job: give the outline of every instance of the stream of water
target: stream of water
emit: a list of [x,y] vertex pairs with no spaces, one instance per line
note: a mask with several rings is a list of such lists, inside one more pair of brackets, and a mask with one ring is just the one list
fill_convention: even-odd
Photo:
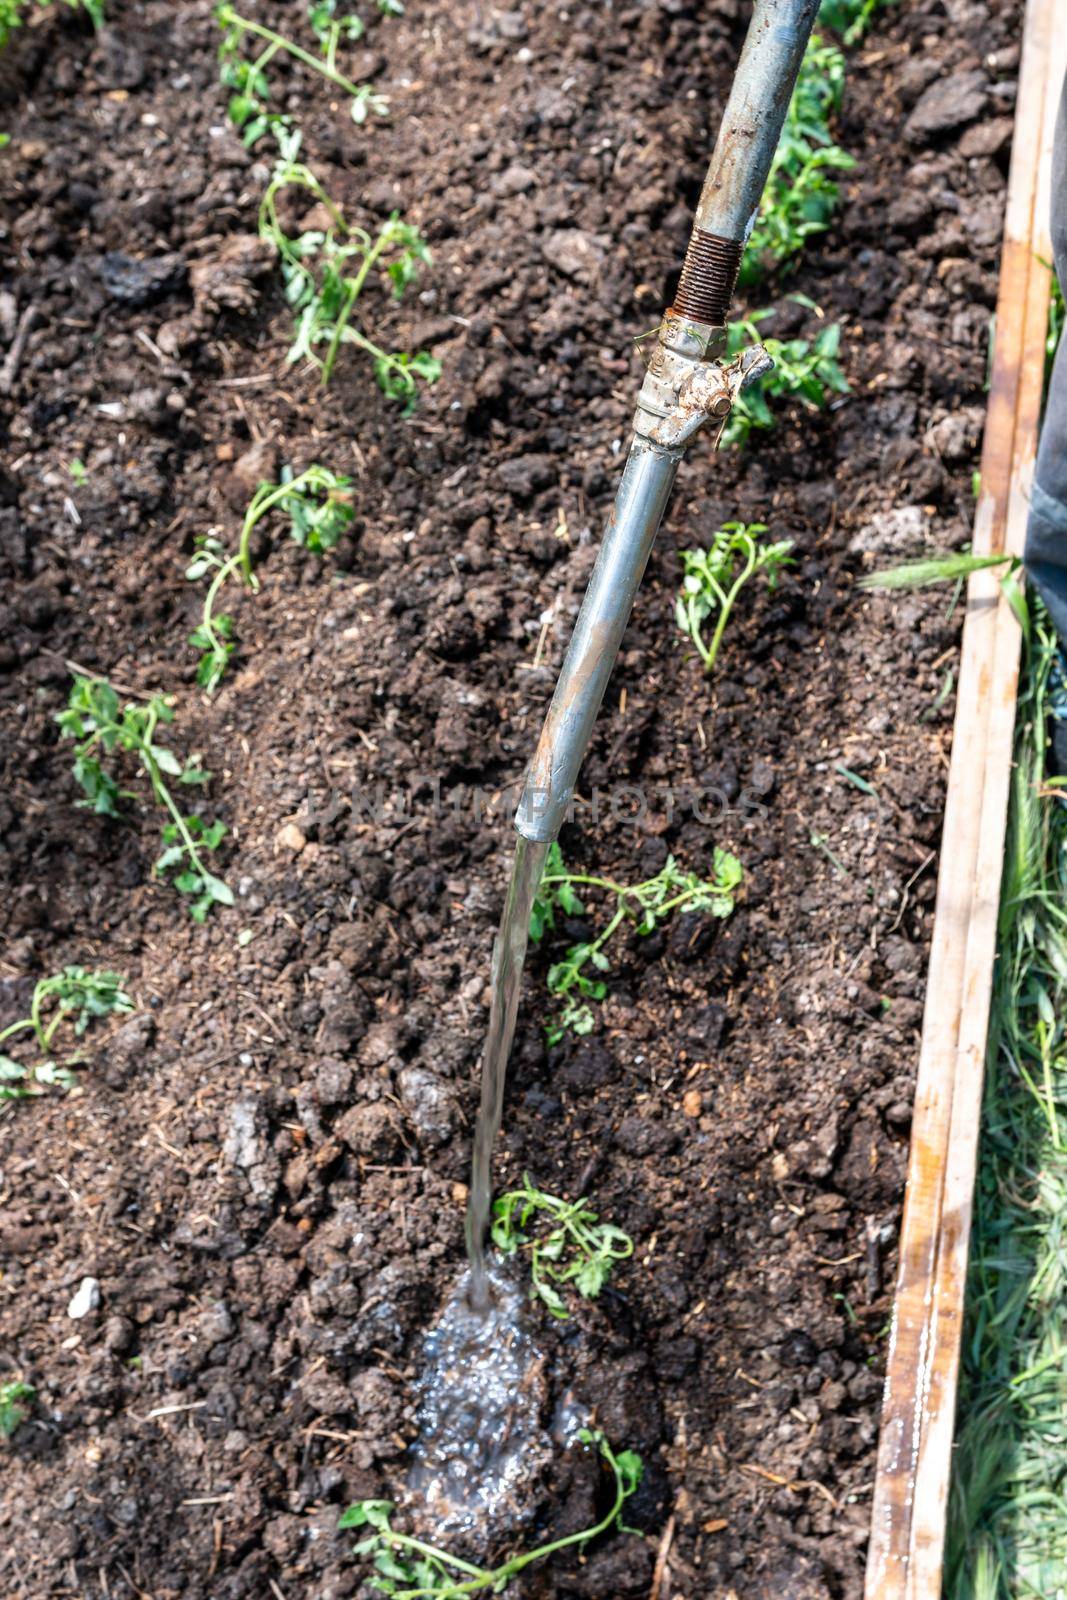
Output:
[[407,1490],[437,1539],[445,1532],[464,1540],[489,1527],[521,1526],[524,1515],[520,1484],[534,1480],[551,1451],[541,1419],[546,1400],[544,1360],[523,1319],[524,1292],[500,1267],[487,1264],[486,1239],[491,1211],[491,1161],[502,1115],[507,1065],[515,1028],[532,906],[549,847],[519,838],[503,915],[493,951],[491,1008],[482,1069],[480,1108],[476,1125],[466,1231],[470,1268],[457,1285],[426,1345],[419,1389],[418,1438],[413,1450]]
[[480,1104],[474,1138],[471,1183],[466,1220],[466,1237],[470,1268],[469,1302],[475,1311],[487,1311],[491,1296],[491,1284],[486,1265],[485,1248],[491,1208],[491,1164],[493,1150],[501,1122],[507,1066],[516,1024],[532,906],[544,868],[549,845],[531,842],[519,835],[504,910],[493,953],[491,976],[491,1008],[482,1068]]

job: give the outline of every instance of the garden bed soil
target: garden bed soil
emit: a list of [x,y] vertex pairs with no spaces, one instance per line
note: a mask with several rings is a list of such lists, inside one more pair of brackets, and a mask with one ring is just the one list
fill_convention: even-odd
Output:
[[[99,38],[62,6],[34,16],[0,61],[4,337],[31,306],[36,318],[3,406],[0,832],[5,849],[0,1021],[24,1015],[35,980],[73,962],[127,973],[138,1013],[97,1028],[76,1092],[12,1107],[0,1123],[0,1374],[35,1385],[31,1417],[4,1446],[0,1585],[10,1596],[341,1597],[362,1582],[335,1522],[349,1500],[402,1490],[422,1339],[461,1270],[463,1206],[492,941],[509,863],[508,793],[531,750],[612,496],[641,367],[634,345],[668,300],[747,16],[742,1],[514,9],[410,0],[402,18],[371,17],[349,67],[390,98],[391,116],[356,128],[329,88],[279,63],[274,70],[326,186],[371,227],[397,208],[430,240],[435,261],[402,304],[368,290],[363,325],[397,348],[433,350],[444,374],[408,417],[378,393],[367,361],[349,349],[328,392],[284,360],[291,323],[275,275],[246,243],[269,168],[227,129],[210,0],[114,0]],[[648,1470],[624,1534],[525,1574],[515,1593],[539,1597],[650,1596],[657,1553],[667,1552],[660,1596],[854,1600],[860,1589],[950,728],[959,616],[940,592],[885,601],[856,589],[864,567],[968,537],[1008,155],[1020,9],[1017,0],[900,0],[851,54],[838,142],[856,155],[837,221],[790,276],[747,302],[775,307],[767,332],[809,335],[838,319],[851,394],[820,416],[794,407],[743,452],[691,451],[635,610],[562,846],[569,864],[628,881],[734,849],[747,874],[738,910],[721,925],[695,916],[619,947],[595,1034],[545,1049],[546,972],[566,929],[530,963],[496,1177],[589,1194],[638,1246],[599,1300],[535,1335],[614,1444],[640,1450]],[[152,878],[159,818],[133,804],[119,826],[77,807],[69,747],[57,735],[73,662],[132,690],[175,696],[174,747],[200,751],[214,776],[205,806],[231,829],[219,861],[238,903],[196,927],[175,891]],[[358,519],[332,558],[320,562],[273,525],[258,540],[259,595],[233,599],[238,653],[212,701],[196,688],[189,635],[203,590],[183,577],[198,534],[233,542],[256,480],[314,460],[354,477]],[[738,516],[796,541],[796,562],[775,592],[746,592],[711,683],[674,627],[678,553]],[[583,1526],[605,1495],[594,1461],[572,1447],[526,1487],[527,1538]],[[83,1276],[99,1280],[101,1307],[78,1322],[66,1310]],[[132,299],[111,252],[151,263]],[[255,14],[300,26],[303,7],[262,4]],[[504,798],[483,818],[474,791]]]

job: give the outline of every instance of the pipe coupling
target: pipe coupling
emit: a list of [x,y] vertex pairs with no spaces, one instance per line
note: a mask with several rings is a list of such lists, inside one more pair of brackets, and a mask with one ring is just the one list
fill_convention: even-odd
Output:
[[722,359],[726,338],[726,328],[700,324],[668,313],[660,332],[659,339],[639,394],[634,420],[635,433],[663,451],[680,456],[700,430],[710,423],[724,425],[740,392],[773,368],[773,360],[763,346],[754,344],[727,362]]

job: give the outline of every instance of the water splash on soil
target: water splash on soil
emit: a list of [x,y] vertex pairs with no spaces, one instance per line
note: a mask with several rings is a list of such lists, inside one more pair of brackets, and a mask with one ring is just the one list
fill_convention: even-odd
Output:
[[497,1269],[485,1267],[486,1306],[473,1307],[471,1274],[464,1274],[425,1344],[417,1421],[419,1431],[407,1488],[436,1540],[476,1533],[481,1543],[488,1534],[522,1525],[537,1503],[528,1486],[550,1459],[551,1444],[541,1421],[547,1394],[543,1355],[522,1323],[523,1293]]
[[472,1176],[466,1223],[467,1250],[470,1262],[470,1305],[476,1312],[489,1310],[489,1280],[485,1257],[485,1241],[491,1206],[491,1159],[502,1116],[506,1071],[516,1023],[532,905],[540,882],[549,845],[529,841],[519,836],[504,911],[493,952],[490,1016],[482,1069],[481,1096],[473,1147]]

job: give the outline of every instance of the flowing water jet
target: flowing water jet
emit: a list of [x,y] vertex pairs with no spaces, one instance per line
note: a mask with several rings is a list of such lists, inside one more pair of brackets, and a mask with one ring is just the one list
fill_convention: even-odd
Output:
[[470,1300],[474,1310],[486,1311],[490,1298],[490,1282],[485,1263],[485,1242],[491,1210],[491,1165],[493,1149],[501,1123],[507,1066],[515,1028],[533,903],[544,867],[549,844],[532,842],[520,837],[516,848],[504,911],[494,947],[491,981],[491,1009],[482,1069],[480,1104],[474,1139],[470,1193],[466,1221],[466,1238],[470,1267]]

